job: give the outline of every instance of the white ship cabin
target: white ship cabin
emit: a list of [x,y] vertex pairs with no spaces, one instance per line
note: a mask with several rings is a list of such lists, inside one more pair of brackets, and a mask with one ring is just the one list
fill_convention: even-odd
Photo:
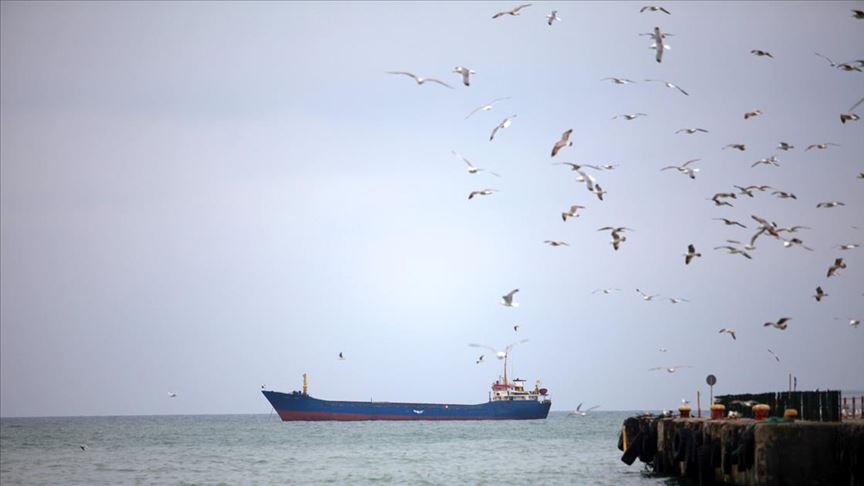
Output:
[[542,396],[546,397],[547,389],[539,387],[539,379],[532,390],[525,390],[525,380],[518,378],[508,382],[505,377],[502,381],[500,377],[496,382],[492,384],[492,389],[490,393],[490,401],[496,401],[531,400],[537,401]]

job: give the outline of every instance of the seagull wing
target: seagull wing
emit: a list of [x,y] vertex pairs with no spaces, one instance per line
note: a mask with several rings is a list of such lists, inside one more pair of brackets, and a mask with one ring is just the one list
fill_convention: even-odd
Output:
[[528,342],[528,339],[523,339],[521,340],[510,344],[505,348],[505,352],[508,353],[513,349],[516,345]]
[[466,120],[471,116],[477,112],[481,110],[487,106],[488,105],[483,105],[483,106],[476,108],[469,113],[465,118]]
[[702,160],[700,159],[692,159],[690,160],[689,160],[683,164],[682,165],[681,167],[686,167],[690,164]]
[[827,60],[831,66],[832,67],[836,66],[836,63],[832,62],[834,61],[832,60],[826,56],[819,53],[814,53],[814,54]]
[[493,352],[493,353],[497,353],[499,351],[494,348],[486,345],[485,345],[473,343],[469,343],[468,346],[473,347],[477,347],[487,349]]
[[474,167],[467,159],[456,152],[455,151],[451,151],[452,154],[457,157],[464,161],[470,168],[474,168]]
[[408,72],[386,72],[389,74],[401,75],[405,75],[410,77],[414,79],[415,81],[419,82],[418,77],[412,73]]
[[432,78],[426,78],[421,84],[428,81],[429,82],[437,83],[446,87],[450,89],[454,89],[453,87],[446,83],[442,81]]

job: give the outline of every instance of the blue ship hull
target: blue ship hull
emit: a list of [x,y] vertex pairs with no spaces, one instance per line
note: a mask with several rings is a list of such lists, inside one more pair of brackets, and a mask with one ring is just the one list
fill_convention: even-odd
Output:
[[475,405],[415,403],[331,401],[317,399],[300,392],[284,393],[272,391],[262,391],[283,421],[349,421],[372,420],[517,420],[546,419],[552,402],[548,400],[497,400]]

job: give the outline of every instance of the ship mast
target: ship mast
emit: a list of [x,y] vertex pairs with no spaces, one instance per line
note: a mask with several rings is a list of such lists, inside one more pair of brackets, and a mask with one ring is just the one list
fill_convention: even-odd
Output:
[[504,373],[503,380],[505,385],[507,385],[508,381],[507,380],[507,360],[509,353],[505,351],[504,362]]

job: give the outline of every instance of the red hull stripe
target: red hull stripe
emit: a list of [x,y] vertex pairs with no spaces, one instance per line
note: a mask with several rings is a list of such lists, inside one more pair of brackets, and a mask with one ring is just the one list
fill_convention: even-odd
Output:
[[506,420],[519,419],[546,418],[544,417],[518,417],[466,416],[442,416],[438,417],[417,415],[413,416],[347,413],[315,412],[279,411],[278,414],[283,421],[358,421],[381,420],[463,420]]

